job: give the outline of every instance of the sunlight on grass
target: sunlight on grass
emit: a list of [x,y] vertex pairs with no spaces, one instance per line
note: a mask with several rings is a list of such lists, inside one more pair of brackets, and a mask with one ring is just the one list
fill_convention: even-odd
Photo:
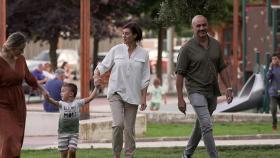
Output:
[[[246,135],[267,134],[274,134],[276,133],[272,133],[271,127],[271,123],[240,123],[236,124],[224,123],[214,123],[213,130],[214,128],[214,135],[216,136],[229,135]],[[173,137],[190,136],[193,126],[193,124],[167,124],[149,123],[147,127],[147,132],[145,133],[145,137],[167,137],[165,136]],[[277,134],[280,134],[278,130]]]
[[[280,158],[280,146],[263,146],[261,147],[218,147],[219,154],[221,158]],[[214,123],[214,136],[231,135],[245,135],[268,134],[280,134],[280,132],[272,133],[271,127],[270,123],[241,123],[235,124],[223,123]],[[145,137],[190,137],[193,124],[160,124],[156,123],[152,124],[148,123],[147,130]],[[180,157],[184,148],[182,147],[172,148],[155,148],[137,149],[136,153],[135,158],[175,158]],[[111,149],[78,149],[77,154],[77,158],[111,158],[113,157]],[[59,158],[59,152],[54,149],[52,150],[22,150],[22,158]],[[205,148],[199,148],[195,153],[194,158],[208,158],[208,156]]]

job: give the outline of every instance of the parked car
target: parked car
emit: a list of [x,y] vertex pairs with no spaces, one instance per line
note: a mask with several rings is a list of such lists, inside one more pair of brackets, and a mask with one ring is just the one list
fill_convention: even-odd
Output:
[[[149,55],[151,70],[153,74],[156,70],[157,58],[158,54],[157,50],[149,50]],[[168,63],[168,52],[166,51],[162,51],[162,71],[165,73],[167,73]],[[179,53],[179,49],[178,51],[175,47],[174,49],[173,56],[173,60],[174,66],[175,68],[177,61],[177,57]]]
[[[58,58],[57,59],[57,63],[58,67],[62,65],[63,62],[67,62],[75,72],[79,72],[79,66],[80,68],[79,62],[80,64],[79,59],[80,61],[79,55],[77,50],[67,49],[58,49],[56,50]],[[39,64],[50,63],[49,52],[49,50],[43,50],[43,51],[38,54],[38,55],[31,59],[27,60],[27,65],[30,71],[31,71],[38,67]]]

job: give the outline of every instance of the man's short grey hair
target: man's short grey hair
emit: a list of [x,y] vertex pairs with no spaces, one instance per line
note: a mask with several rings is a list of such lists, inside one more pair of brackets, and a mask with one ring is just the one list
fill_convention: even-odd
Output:
[[192,22],[191,23],[193,27],[194,24],[196,19],[199,17],[205,18],[207,21],[207,18],[205,16],[201,15],[197,15],[192,18]]
[[57,77],[65,74],[65,73],[64,69],[59,68],[55,70],[55,76]]

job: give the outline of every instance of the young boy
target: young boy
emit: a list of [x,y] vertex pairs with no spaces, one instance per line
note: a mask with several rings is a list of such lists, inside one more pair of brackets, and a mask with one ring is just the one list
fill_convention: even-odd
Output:
[[156,78],[153,82],[153,87],[151,87],[148,91],[149,95],[151,98],[150,105],[150,109],[151,111],[155,111],[159,110],[162,98],[163,100],[164,98],[164,102],[166,105],[166,96],[164,92],[162,87],[161,86],[160,87],[161,83],[160,79]]
[[71,83],[66,83],[62,86],[61,91],[61,96],[62,100],[61,101],[57,101],[50,97],[48,93],[44,94],[44,97],[51,103],[59,108],[60,115],[59,119],[58,138],[58,149],[61,153],[61,158],[67,158],[69,155],[69,158],[75,158],[76,156],[76,152],[78,140],[79,128],[79,119],[80,115],[79,108],[84,105],[88,103],[95,98],[97,89],[96,87],[92,92],[89,97],[81,99],[75,99],[77,92],[77,87],[75,84]]
[[267,76],[269,81],[270,81],[269,89],[270,101],[270,108],[272,116],[272,131],[275,132],[277,131],[277,105],[280,109],[280,55],[278,52],[277,54],[273,54],[271,58],[272,59]]

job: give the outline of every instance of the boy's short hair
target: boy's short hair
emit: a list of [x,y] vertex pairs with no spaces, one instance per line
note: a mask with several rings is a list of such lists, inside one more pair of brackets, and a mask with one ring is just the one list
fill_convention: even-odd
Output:
[[71,92],[73,92],[75,98],[77,94],[77,89],[78,89],[76,85],[73,83],[65,83],[64,82],[63,87],[68,87],[69,88]]
[[159,78],[155,78],[153,82],[154,85],[161,85],[161,80]]
[[278,57],[280,60],[280,53],[274,53],[270,56],[273,57]]

